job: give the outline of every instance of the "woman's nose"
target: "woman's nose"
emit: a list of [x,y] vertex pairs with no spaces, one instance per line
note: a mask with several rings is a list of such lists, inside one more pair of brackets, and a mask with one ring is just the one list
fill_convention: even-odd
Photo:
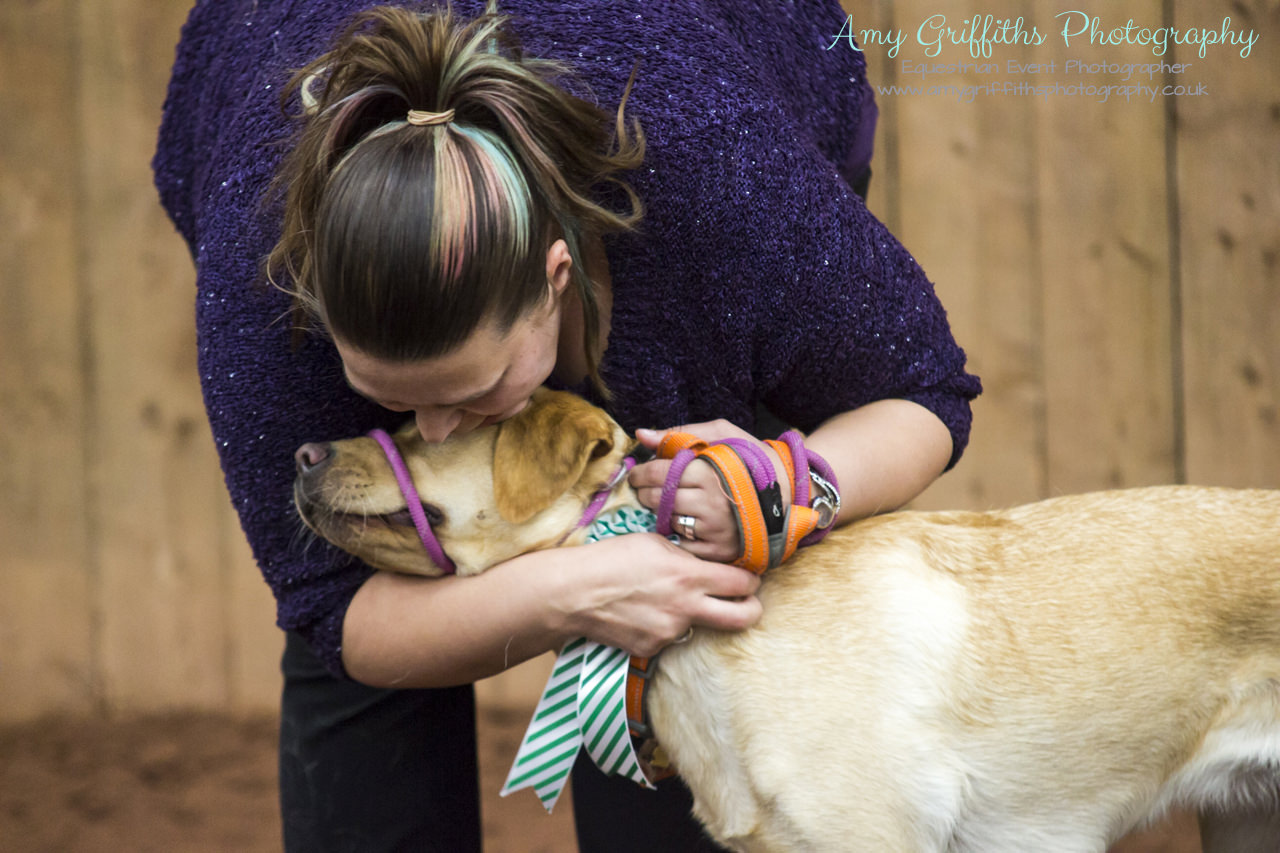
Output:
[[424,441],[431,443],[438,443],[443,441],[451,435],[461,421],[461,412],[455,411],[443,416],[437,413],[419,411],[415,411],[415,424]]

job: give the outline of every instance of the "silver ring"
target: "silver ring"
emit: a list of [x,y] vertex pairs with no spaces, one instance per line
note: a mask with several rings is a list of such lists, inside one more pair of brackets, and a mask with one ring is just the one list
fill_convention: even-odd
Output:
[[696,541],[696,537],[695,528],[696,520],[692,517],[688,515],[678,515],[673,526],[682,537],[690,541]]
[[682,644],[688,642],[693,637],[694,629],[691,624],[682,636],[672,641],[672,644]]

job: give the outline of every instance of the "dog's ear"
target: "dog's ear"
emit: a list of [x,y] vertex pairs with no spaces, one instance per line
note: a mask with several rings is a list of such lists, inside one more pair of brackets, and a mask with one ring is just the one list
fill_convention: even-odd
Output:
[[494,460],[494,491],[498,512],[510,522],[521,523],[548,507],[581,479],[589,462],[613,450],[614,423],[603,411],[568,393],[538,395],[523,412],[501,423],[496,441]]

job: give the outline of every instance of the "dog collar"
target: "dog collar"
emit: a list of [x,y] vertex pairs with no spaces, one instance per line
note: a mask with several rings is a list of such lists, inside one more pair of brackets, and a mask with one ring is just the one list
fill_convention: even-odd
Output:
[[632,456],[627,456],[622,461],[618,470],[604,486],[594,494],[592,500],[585,509],[583,514],[576,526],[575,531],[590,526],[595,522],[612,492],[625,478],[636,465],[636,459]]
[[414,485],[407,466],[392,439],[384,430],[374,429],[368,433],[381,447],[391,467],[402,494],[406,502],[408,511],[424,548],[431,560],[446,574],[456,574],[456,567],[452,560],[447,556],[429,524],[419,495]]
[[608,482],[595,492],[576,525],[562,536],[556,546],[562,545],[568,538],[582,529],[591,527],[597,523],[604,506],[613,492],[624,480],[638,462],[634,455],[629,455],[622,460],[619,468],[612,476]]

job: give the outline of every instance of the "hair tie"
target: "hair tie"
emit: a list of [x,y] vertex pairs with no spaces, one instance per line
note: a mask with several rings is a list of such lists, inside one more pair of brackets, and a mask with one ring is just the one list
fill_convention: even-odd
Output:
[[417,126],[429,126],[446,124],[453,119],[455,110],[451,108],[443,112],[434,112],[412,109],[408,110],[407,119],[409,124]]

